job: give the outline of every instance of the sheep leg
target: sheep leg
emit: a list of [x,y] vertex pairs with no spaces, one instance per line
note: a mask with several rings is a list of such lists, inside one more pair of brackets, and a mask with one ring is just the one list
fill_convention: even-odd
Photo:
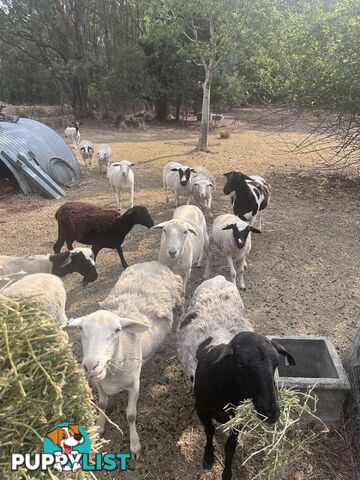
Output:
[[67,249],[70,250],[74,249],[73,248],[73,240],[66,240]]
[[211,194],[210,194],[207,200],[207,210],[210,217],[212,217],[211,208],[212,198]]
[[119,255],[123,269],[125,269],[129,266],[128,265],[124,257],[123,252],[121,246],[118,246],[117,249],[117,251]]
[[117,207],[118,210],[121,211],[121,193],[115,189],[113,190]]
[[234,267],[233,259],[232,259],[231,255],[229,255],[226,257],[230,270],[230,274],[231,280],[236,286],[236,271]]
[[[100,383],[97,382],[96,385],[98,391],[99,399],[99,405],[101,409],[105,412],[105,410],[108,404],[109,398],[106,394]],[[98,430],[99,435],[102,435],[105,429],[106,420],[105,416],[101,413],[97,419],[96,424],[96,426]]]
[[242,290],[246,290],[245,284],[244,281],[244,276],[243,278],[244,271],[245,257],[244,255],[240,261],[239,269],[238,269],[240,277],[240,289]]
[[179,193],[177,189],[175,192],[175,208],[177,208],[179,203]]
[[190,205],[192,201],[192,194],[190,194],[187,201],[187,205]]
[[205,432],[207,441],[204,451],[203,460],[203,468],[209,471],[212,467],[214,462],[214,449],[213,440],[215,429],[213,424],[211,418],[205,415],[197,410],[198,415],[204,427]]
[[229,435],[229,436],[226,442],[225,447],[225,464],[224,469],[222,475],[222,480],[231,480],[232,476],[232,463],[237,443],[238,433],[234,432]]
[[129,426],[130,434],[130,449],[132,456],[135,460],[139,460],[141,456],[141,446],[139,436],[136,429],[137,402],[139,394],[139,379],[134,384],[132,388],[128,390],[128,403],[126,413]]
[[54,253],[56,254],[60,253],[61,249],[64,244],[66,239],[61,230],[60,226],[59,225],[58,232],[58,238],[56,242],[54,243],[53,248]]
[[129,198],[130,208],[133,208],[133,204],[134,192],[134,188],[132,187],[129,194]]
[[97,256],[102,247],[101,247],[97,245],[93,245],[92,248],[92,249],[94,256],[94,261],[96,261]]
[[165,196],[165,202],[167,206],[169,205],[169,201],[168,192],[166,187],[164,184]]

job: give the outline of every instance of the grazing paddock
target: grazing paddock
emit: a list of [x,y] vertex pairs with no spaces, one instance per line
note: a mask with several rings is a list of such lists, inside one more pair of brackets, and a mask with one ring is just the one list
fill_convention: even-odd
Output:
[[[210,136],[210,153],[195,154],[192,150],[196,142],[196,133],[190,129],[155,127],[142,131],[120,133],[97,125],[82,125],[81,135],[95,144],[108,143],[112,150],[112,161],[127,160],[136,163],[134,205],[143,205],[148,208],[156,224],[172,218],[174,197],[170,195],[171,209],[165,208],[162,184],[162,167],[171,160],[191,166],[204,165],[215,175],[216,189],[213,193],[212,215],[232,212],[229,198],[222,193],[225,178],[221,174],[233,170],[264,176],[272,187],[272,200],[263,215],[262,235],[253,235],[248,269],[245,275],[247,291],[241,293],[248,316],[257,332],[276,335],[330,335],[342,357],[348,352],[354,335],[359,326],[360,282],[360,258],[359,251],[360,219],[359,213],[360,191],[358,184],[350,178],[328,176],[316,169],[311,157],[281,154],[282,143],[278,137],[269,135],[271,127],[259,129],[244,126],[225,140],[218,139],[216,134]],[[138,463],[130,461],[128,473],[97,474],[99,478],[134,480],[213,480],[221,478],[223,450],[221,438],[216,447],[216,460],[213,470],[205,473],[201,465],[205,436],[193,408],[193,400],[187,388],[175,355],[175,329],[142,371],[137,423],[144,450],[144,459]],[[94,161],[91,169],[85,169],[79,154],[82,176],[77,184],[69,189],[67,197],[57,201],[18,195],[2,197],[0,204],[0,253],[6,255],[25,255],[35,253],[50,253],[57,236],[57,224],[53,214],[67,200],[80,200],[108,208],[115,207],[114,198],[104,174],[100,175]],[[290,479],[342,480],[358,478],[354,462],[359,460],[337,431],[332,431],[326,440],[292,471]],[[101,250],[97,260],[98,280],[83,289],[80,276],[75,275],[65,278],[67,294],[67,314],[69,318],[87,314],[95,310],[117,280],[121,271],[117,251]],[[123,250],[128,264],[157,259],[160,233],[137,225],[124,241]],[[124,436],[111,425],[106,425],[105,438],[110,439],[107,451],[128,451],[129,445],[125,413],[127,396],[124,392],[111,399],[108,415],[124,430]],[[212,274],[223,274],[229,279],[229,270],[219,252],[213,251]],[[187,290],[187,302],[201,281],[204,267],[193,269]],[[239,449],[234,456],[234,479],[243,478]],[[301,138],[302,128],[294,125],[293,130],[281,133],[287,140]],[[80,344],[77,334],[70,334],[78,359]],[[207,215],[208,226],[212,222]]]

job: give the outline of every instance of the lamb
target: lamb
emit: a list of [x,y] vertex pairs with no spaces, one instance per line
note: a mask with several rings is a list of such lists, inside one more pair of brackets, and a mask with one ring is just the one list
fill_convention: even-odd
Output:
[[165,192],[165,196],[166,204],[169,205],[168,190],[173,191],[175,195],[175,208],[177,208],[179,203],[179,197],[182,196],[189,197],[191,193],[191,181],[190,183],[191,174],[197,172],[193,168],[186,166],[180,164],[176,162],[169,162],[163,169],[163,184]]
[[75,126],[71,127],[67,127],[64,132],[66,140],[67,139],[68,139],[72,140],[74,145],[79,144],[80,142],[80,127],[81,123],[77,121],[71,123]]
[[[135,459],[140,458],[141,450],[140,440],[136,428],[136,411],[140,385],[140,375],[142,366],[152,356],[171,330],[173,319],[173,309],[181,304],[181,278],[173,273],[165,266],[155,261],[132,265],[122,275],[106,299],[100,305],[102,309],[85,316],[69,321],[65,329],[77,327],[80,331],[83,351],[83,359],[82,364],[89,377],[95,384],[99,393],[100,407],[104,410],[107,406],[109,395],[113,395],[124,389],[128,391],[128,403],[126,413],[130,431],[130,450]],[[99,433],[103,433],[105,426],[105,417],[101,414],[97,421]]]
[[100,144],[97,149],[96,157],[98,164],[99,173],[106,173],[111,161],[111,156],[112,152],[110,146],[106,144]]
[[269,202],[271,193],[270,187],[262,177],[258,176],[249,176],[237,171],[233,171],[223,174],[227,179],[223,190],[226,195],[235,192],[233,199],[233,208],[234,214],[238,216],[241,220],[249,222],[250,225],[253,225],[258,214],[259,216],[259,229],[261,229],[261,211],[265,209]]
[[154,223],[147,209],[142,206],[136,206],[128,210],[122,215],[118,212],[114,210],[104,209],[88,203],[74,201],[76,202],[66,202],[56,211],[55,216],[58,223],[58,238],[53,247],[54,253],[59,253],[65,241],[69,250],[72,250],[74,240],[84,244],[91,245],[95,260],[100,250],[104,248],[116,249],[120,258],[122,266],[125,270],[128,266],[124,257],[121,246],[126,236],[136,224],[142,225],[148,228],[152,227]]
[[[244,270],[247,267],[246,258],[249,254],[251,249],[251,232],[256,233],[261,233],[261,231],[249,225],[248,223],[241,220],[236,215],[228,214],[218,215],[214,221],[210,235],[210,244],[213,243],[224,253],[230,268],[231,280],[236,286],[236,271],[234,267],[234,260],[240,262],[239,266],[240,282],[240,289],[245,290],[245,285],[243,276]],[[210,277],[210,264],[208,270],[208,274]]]
[[[254,332],[251,324],[245,315],[243,302],[235,285],[220,275],[202,283],[196,290],[186,313],[180,321],[177,336],[177,353],[185,374],[193,385],[196,411],[204,427],[207,440],[203,458],[203,469],[211,469],[214,461],[214,449],[213,442],[214,430],[213,419],[223,424],[231,418],[224,408],[229,404],[236,406],[245,399],[251,399],[257,412],[266,417],[268,423],[276,423],[279,417],[279,409],[274,381],[274,374],[279,362],[279,355],[283,356],[287,365],[295,365],[295,359],[280,345],[261,334]],[[232,476],[232,461],[236,446],[238,431],[231,431],[225,445],[225,464],[222,476],[222,480],[230,480]]]
[[134,187],[134,174],[131,168],[137,164],[124,160],[119,162],[115,162],[110,165],[107,172],[107,177],[114,194],[118,210],[121,211],[121,194],[124,190],[129,192],[129,205],[131,209],[133,207]]
[[194,201],[199,204],[205,207],[205,208],[211,217],[211,213],[212,191],[215,187],[215,183],[214,179],[209,170],[204,167],[199,166],[195,167],[196,173],[191,176],[191,192],[187,202],[188,205]]
[[197,266],[201,266],[204,255],[208,258],[209,254],[209,241],[206,223],[204,215],[198,207],[191,205],[185,205],[175,209],[172,219],[161,223],[153,227],[153,229],[162,229],[159,257],[159,261],[167,266],[175,273],[180,275],[183,280],[183,293],[185,293],[187,283],[189,279],[193,263],[197,262]]
[[11,298],[24,299],[41,304],[45,311],[54,318],[58,325],[61,326],[65,325],[67,321],[67,317],[65,313],[66,296],[66,292],[61,279],[51,274],[45,273],[33,273],[25,276],[11,284],[2,290],[2,294]]
[[94,151],[94,144],[86,140],[82,140],[79,145],[79,150],[84,162],[85,166],[91,167],[91,164]]
[[23,272],[28,273],[47,273],[62,277],[75,272],[80,273],[83,277],[83,284],[86,285],[96,280],[98,276],[96,269],[93,253],[91,249],[78,247],[69,251],[52,255],[36,255],[19,257],[9,256],[0,256],[0,274],[7,275]]

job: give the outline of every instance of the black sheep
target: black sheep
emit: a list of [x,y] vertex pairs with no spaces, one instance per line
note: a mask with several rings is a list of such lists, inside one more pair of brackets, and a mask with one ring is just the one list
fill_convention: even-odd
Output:
[[53,247],[55,253],[59,253],[64,243],[66,242],[67,248],[71,251],[74,241],[92,246],[95,260],[100,250],[104,248],[116,249],[119,255],[124,270],[128,266],[124,257],[121,246],[126,236],[134,226],[138,224],[149,228],[153,226],[154,222],[146,208],[142,206],[136,206],[128,210],[122,216],[116,210],[104,209],[88,203],[80,202],[67,202],[60,207],[55,214],[58,224],[58,238]]

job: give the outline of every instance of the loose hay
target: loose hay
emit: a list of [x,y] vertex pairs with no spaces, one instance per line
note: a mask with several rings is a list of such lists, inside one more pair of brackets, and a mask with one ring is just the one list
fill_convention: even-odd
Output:
[[[92,401],[92,393],[81,369],[77,366],[71,349],[62,333],[58,328],[54,320],[37,305],[10,299],[0,294],[0,436],[1,440],[0,469],[3,473],[2,478],[12,479],[29,478],[55,478],[51,472],[10,472],[10,453],[31,453],[42,452],[44,435],[55,425],[64,421],[78,424],[86,430],[90,437],[93,450],[97,451],[103,443],[99,440],[94,427],[97,412]],[[78,478],[94,478],[82,472]]]
[[[266,480],[279,480],[286,471],[307,452],[311,445],[327,432],[327,427],[313,414],[316,410],[317,396],[311,391],[304,393],[291,389],[281,388],[278,393],[278,399],[280,411],[280,420],[274,427],[269,425],[259,416],[250,400],[245,401],[237,407],[230,405],[225,409],[234,417],[221,427],[226,431],[234,430],[239,432],[238,443],[242,451],[243,465],[246,469],[247,478]],[[319,427],[310,429],[300,424],[303,416],[309,416],[320,423]]]

